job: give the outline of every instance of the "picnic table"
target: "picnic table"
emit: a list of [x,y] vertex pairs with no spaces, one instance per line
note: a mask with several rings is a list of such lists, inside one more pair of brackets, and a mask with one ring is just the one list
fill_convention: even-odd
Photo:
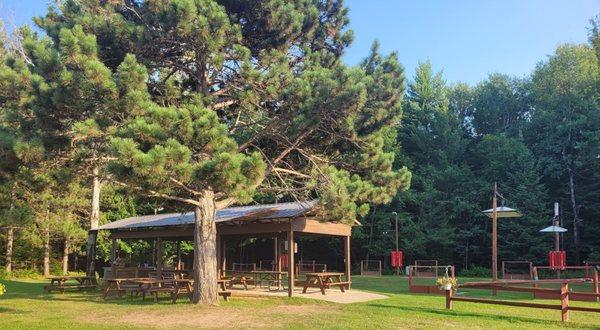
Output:
[[287,273],[281,271],[263,270],[256,270],[249,272],[254,275],[254,279],[255,287],[258,282],[262,288],[262,283],[266,281],[269,288],[269,290],[272,284],[280,288],[282,284],[282,276]]
[[[170,295],[174,304],[181,295],[187,295],[191,302],[193,295],[193,279],[181,279],[177,278],[171,279],[143,278],[120,278],[118,279],[106,279],[107,285],[104,290],[104,299],[112,292],[116,292],[119,297],[128,291],[132,293],[141,293],[143,301],[149,293],[154,296],[154,302],[158,302],[158,293],[166,293]],[[232,293],[226,290],[226,286],[229,284],[229,280],[217,280],[220,289],[218,293],[221,297],[222,295],[227,302]]]
[[113,278],[111,279],[105,279],[106,285],[103,291],[103,296],[105,300],[108,297],[110,293],[116,293],[119,298],[124,293],[130,292],[131,295],[140,293],[145,297],[147,290],[159,279],[151,278]]
[[[96,289],[96,278],[93,276],[49,276],[45,278],[51,281],[49,285],[44,286],[44,289],[49,292],[55,291],[59,291],[63,294],[66,289],[77,289],[81,290],[86,289]],[[66,283],[70,281],[76,283]]]
[[315,272],[313,273],[305,273],[306,281],[302,292],[305,293],[309,287],[315,287],[320,289],[322,294],[325,295],[326,293],[325,289],[329,288],[332,286],[337,286],[340,288],[341,292],[345,292],[346,287],[352,283],[348,281],[342,281],[341,277],[345,274],[341,273],[329,272]]

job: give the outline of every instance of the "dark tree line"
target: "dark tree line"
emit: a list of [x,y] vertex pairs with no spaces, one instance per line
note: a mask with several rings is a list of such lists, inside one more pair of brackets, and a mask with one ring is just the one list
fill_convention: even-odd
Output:
[[413,175],[410,189],[397,195],[389,205],[375,209],[363,219],[363,227],[355,229],[355,257],[387,259],[393,246],[393,225],[391,211],[399,212],[401,250],[405,251],[409,262],[416,259],[435,259],[464,268],[475,266],[490,267],[491,243],[491,223],[480,211],[491,207],[492,185],[497,181],[508,206],[521,210],[524,217],[499,220],[499,260],[529,260],[539,264],[547,264],[547,251],[552,250],[553,236],[538,231],[551,223],[553,202],[560,202],[562,225],[570,231],[562,237],[569,264],[579,264],[586,260],[600,260],[600,180],[600,80],[598,60],[598,21],[593,19],[589,44],[559,46],[553,54],[540,62],[528,77],[516,78],[500,74],[493,74],[475,86],[446,84],[441,73],[433,73],[429,63],[420,64],[409,86],[403,106],[403,120],[397,131],[398,148],[396,161],[410,168]]

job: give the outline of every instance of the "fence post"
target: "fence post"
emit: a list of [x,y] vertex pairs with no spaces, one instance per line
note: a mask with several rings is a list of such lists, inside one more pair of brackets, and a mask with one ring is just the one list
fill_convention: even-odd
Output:
[[[599,286],[599,279],[598,272],[596,269],[592,268],[593,273],[593,277],[594,293],[598,294],[600,293]],[[597,295],[595,300],[597,301],[600,299],[599,295],[598,297]]]
[[561,311],[562,321],[565,322],[569,321],[569,292],[568,283],[562,283],[561,286]]
[[446,304],[446,309],[452,309],[453,307],[452,297],[453,295],[452,289],[448,290],[445,290]]

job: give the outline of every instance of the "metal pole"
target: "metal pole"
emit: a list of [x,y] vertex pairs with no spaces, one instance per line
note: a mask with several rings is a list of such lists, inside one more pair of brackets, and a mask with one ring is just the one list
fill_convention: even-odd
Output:
[[[494,283],[498,280],[497,267],[497,192],[497,183],[494,183],[494,191],[492,205],[493,212],[492,213],[492,219],[493,225],[492,223],[493,228],[492,239],[492,275]],[[493,290],[493,295],[496,295],[496,290]]]
[[[395,251],[397,251],[399,250],[398,233],[398,216],[397,212],[393,212],[393,213],[395,220]],[[395,268],[397,277],[399,274],[399,267],[398,264]]]
[[[554,205],[554,226],[559,226],[559,204],[556,202]],[[560,236],[558,231],[556,232],[555,233],[555,251],[560,251]]]

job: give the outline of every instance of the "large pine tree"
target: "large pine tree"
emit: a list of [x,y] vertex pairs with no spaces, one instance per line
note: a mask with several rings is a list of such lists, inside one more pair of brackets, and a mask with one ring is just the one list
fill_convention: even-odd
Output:
[[216,304],[215,211],[228,205],[251,201],[254,191],[282,194],[297,199],[319,198],[332,218],[350,223],[368,210],[369,203],[385,203],[401,188],[408,187],[409,170],[393,171],[394,153],[384,151],[384,135],[386,128],[398,122],[404,86],[403,71],[395,55],[384,57],[374,53],[362,67],[349,68],[342,64],[340,57],[351,40],[346,9],[339,1],[226,1],[192,0],[164,1],[123,1],[125,2],[69,1],[36,21],[52,39],[60,42],[63,32],[80,29],[96,37],[99,62],[114,72],[125,63],[133,62],[132,53],[147,69],[147,76],[141,68],[117,78],[127,87],[118,95],[132,95],[119,103],[127,114],[138,108],[141,112],[116,130],[112,142],[114,161],[111,166],[115,180],[138,193],[170,200],[196,209],[195,242],[196,283],[195,302]]

